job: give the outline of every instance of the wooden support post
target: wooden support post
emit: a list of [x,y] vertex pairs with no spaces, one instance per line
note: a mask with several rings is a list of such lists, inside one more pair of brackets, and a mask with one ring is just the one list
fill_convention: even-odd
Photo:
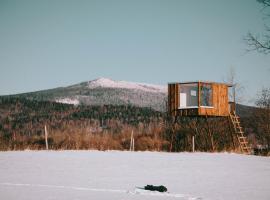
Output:
[[130,142],[130,151],[134,151],[135,147],[134,149],[134,141],[133,130],[132,130]]
[[233,95],[234,107],[234,111],[236,114],[236,84],[233,84]]
[[234,135],[234,127],[232,127],[233,125],[232,126],[231,116],[227,117],[227,122],[230,130],[230,134],[232,141],[234,151],[236,148],[236,144],[235,143],[233,133]]
[[200,90],[201,84],[199,80],[198,85],[198,89],[197,94],[198,92],[197,96],[198,94],[198,114],[200,114],[200,110],[201,98],[201,88]]
[[48,150],[48,134],[47,129],[45,124],[45,140],[46,146],[46,150]]

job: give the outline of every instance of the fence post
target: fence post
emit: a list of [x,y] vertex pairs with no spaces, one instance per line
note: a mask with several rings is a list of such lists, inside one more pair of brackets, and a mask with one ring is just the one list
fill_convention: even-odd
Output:
[[130,142],[130,151],[134,151],[134,141],[133,130],[132,130]]
[[195,136],[193,134],[192,139],[192,152],[195,152]]
[[48,134],[47,129],[45,124],[45,140],[46,146],[46,150],[48,150]]

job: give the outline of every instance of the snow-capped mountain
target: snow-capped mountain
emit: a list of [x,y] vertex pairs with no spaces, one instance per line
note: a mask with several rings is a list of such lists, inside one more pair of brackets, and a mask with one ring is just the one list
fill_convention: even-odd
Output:
[[14,95],[24,97],[29,99],[40,100],[46,100],[58,102],[67,104],[82,105],[110,105],[108,104],[117,105],[131,105],[143,107],[150,107],[156,110],[160,110],[161,111],[165,110],[167,97],[167,87],[165,86],[156,85],[143,83],[139,83],[124,81],[116,81],[111,79],[105,78],[99,78],[94,80],[88,81],[66,87],[62,87],[53,89],[41,91]]
[[97,87],[110,88],[117,88],[128,89],[141,90],[147,92],[151,92],[166,93],[167,89],[167,87],[166,86],[152,85],[154,84],[139,83],[123,81],[116,81],[106,78],[98,78],[100,79],[93,80],[88,82],[88,86],[90,89],[99,88]]

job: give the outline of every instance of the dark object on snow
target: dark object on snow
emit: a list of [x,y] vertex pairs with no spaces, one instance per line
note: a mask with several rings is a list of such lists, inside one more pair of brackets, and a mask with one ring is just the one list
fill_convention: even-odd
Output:
[[162,185],[158,186],[148,185],[144,187],[145,190],[156,191],[163,192],[167,192],[167,188],[164,186]]

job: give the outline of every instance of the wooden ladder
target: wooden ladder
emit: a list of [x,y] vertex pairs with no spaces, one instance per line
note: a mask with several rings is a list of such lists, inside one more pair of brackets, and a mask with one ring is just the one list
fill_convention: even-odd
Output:
[[231,122],[233,125],[234,131],[237,137],[242,153],[247,154],[251,154],[251,148],[249,144],[246,136],[244,136],[243,128],[241,127],[240,120],[239,122],[240,117],[238,116],[237,115],[235,111],[234,110],[231,114],[230,112],[230,118]]

